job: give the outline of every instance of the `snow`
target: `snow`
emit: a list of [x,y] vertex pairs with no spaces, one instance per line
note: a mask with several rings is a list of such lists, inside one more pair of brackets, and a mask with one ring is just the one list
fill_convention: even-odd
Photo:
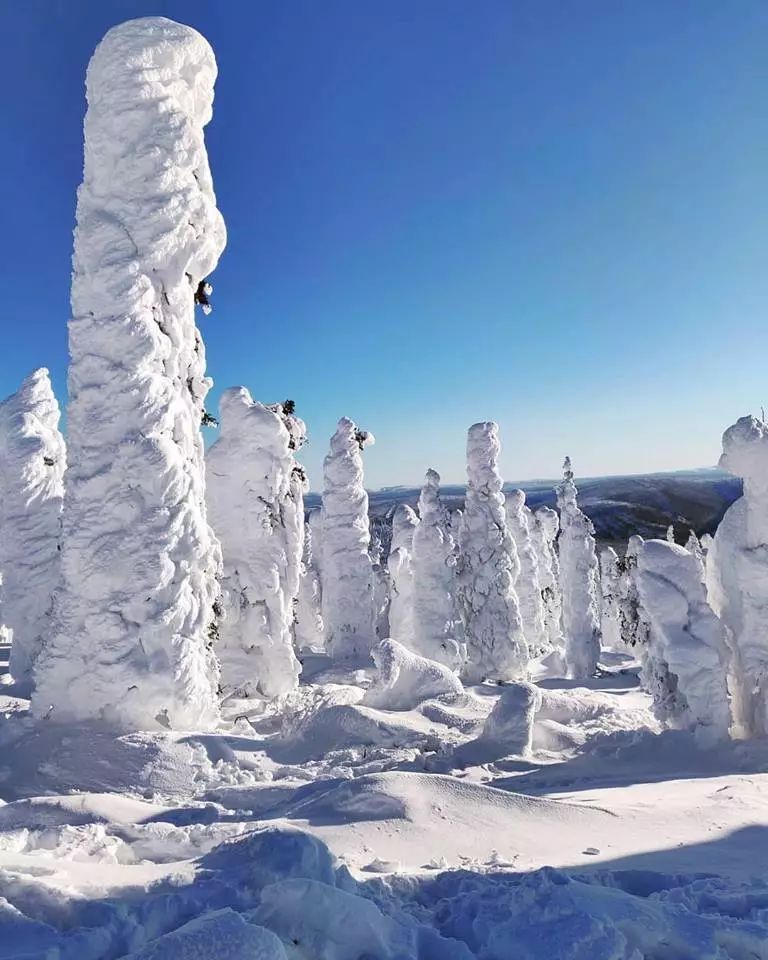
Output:
[[461,673],[471,682],[487,679],[508,680],[524,677],[528,669],[528,653],[514,584],[519,568],[515,544],[508,530],[502,490],[503,483],[497,465],[500,452],[498,425],[493,422],[482,422],[469,427],[467,444],[467,468],[468,482],[464,510],[459,522],[459,558],[457,596],[467,649],[467,660]]
[[388,639],[379,644],[371,653],[378,671],[372,685],[366,692],[362,700],[364,704],[390,710],[410,710],[426,700],[438,697],[460,697],[463,692],[462,684],[456,675],[445,665],[419,656],[394,640]]
[[389,631],[391,638],[410,647],[413,647],[414,621],[413,610],[414,576],[412,558],[414,534],[420,520],[411,507],[406,504],[401,504],[396,507],[393,517],[391,546],[387,561],[390,589],[390,601],[388,615]]
[[222,603],[223,613],[216,649],[221,668],[222,694],[244,697],[260,694],[270,699],[287,693],[297,686],[300,666],[293,649],[294,608],[298,599],[304,536],[303,472],[293,455],[305,442],[305,425],[297,416],[285,412],[281,405],[267,406],[253,400],[246,387],[226,389],[220,400],[220,434],[206,456],[207,497],[210,517],[223,551]]
[[324,463],[324,483],[321,528],[321,574],[323,578],[322,611],[326,634],[326,649],[336,660],[354,660],[367,657],[375,641],[375,630],[372,561],[369,553],[370,535],[368,515],[368,497],[363,484],[362,448],[373,443],[373,435],[359,430],[353,421],[345,417],[339,421]]
[[546,506],[540,506],[533,515],[533,523],[529,517],[529,529],[537,560],[539,582],[542,593],[544,623],[550,647],[557,654],[563,655],[564,647],[564,639],[562,631],[562,600],[560,582],[560,565],[555,545],[559,531],[559,518],[556,511]]
[[27,377],[16,392],[0,404],[0,615],[12,642],[9,667],[11,676],[21,690],[31,690],[34,664],[50,630],[54,592],[60,576],[61,514],[66,453],[64,440],[59,430],[60,410],[52,389],[47,368],[40,368]]
[[515,587],[519,602],[521,619],[530,657],[534,660],[549,650],[549,641],[545,625],[542,592],[539,576],[539,565],[529,526],[530,512],[525,505],[525,493],[521,490],[514,490],[506,495],[506,513],[510,534],[515,543],[519,566]]
[[210,119],[216,63],[209,45],[196,30],[162,18],[132,20],[110,30],[97,48],[88,67],[84,175],[78,194],[69,333],[68,465],[63,509],[62,584],[55,613],[56,625],[36,664],[35,713],[57,722],[99,717],[119,728],[204,727],[217,722],[216,671],[210,645],[221,553],[206,518],[201,420],[210,380],[205,376],[205,351],[195,323],[193,296],[199,282],[213,270],[225,243],[224,224],[215,204],[202,130]]
[[600,652],[599,600],[599,576],[595,545],[594,530],[590,521],[579,507],[570,458],[566,457],[564,465],[564,478],[557,488],[557,497],[560,516],[560,532],[558,538],[562,600],[562,616],[563,632],[566,638],[565,657],[570,677],[580,679],[590,677],[597,668]]

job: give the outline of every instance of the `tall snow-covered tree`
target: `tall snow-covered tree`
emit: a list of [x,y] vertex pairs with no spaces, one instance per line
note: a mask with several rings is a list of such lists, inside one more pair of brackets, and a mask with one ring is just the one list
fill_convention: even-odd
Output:
[[603,645],[609,649],[617,650],[623,646],[621,630],[620,603],[622,564],[615,550],[608,545],[601,551],[599,559],[600,567],[600,595],[601,599],[600,620]]
[[523,629],[531,658],[538,658],[548,651],[550,646],[545,626],[543,602],[536,551],[532,539],[529,523],[530,511],[526,508],[525,493],[521,490],[514,490],[506,495],[506,515],[510,533],[516,545],[516,553],[519,561],[515,587],[518,598]]
[[515,545],[507,527],[502,480],[498,468],[500,446],[497,423],[481,422],[469,427],[467,447],[467,466],[468,480],[464,511],[460,521],[459,536],[458,602],[468,652],[463,674],[470,683],[485,679],[508,680],[524,678],[528,671],[528,654],[514,582],[517,562]]
[[454,669],[459,667],[463,658],[459,641],[460,627],[456,605],[456,544],[453,537],[448,513],[440,498],[440,475],[430,468],[427,472],[420,494],[418,506],[420,521],[413,534],[412,559],[414,589],[413,600],[413,649],[422,656],[439,662]]
[[339,422],[324,463],[324,489],[322,499],[322,607],[328,653],[336,660],[367,660],[376,638],[375,633],[372,561],[369,553],[370,533],[368,513],[368,498],[363,481],[362,450],[375,441],[371,434],[360,430],[352,420],[344,417]]
[[389,610],[389,629],[390,637],[413,650],[414,619],[413,612],[414,588],[414,574],[412,560],[414,534],[419,524],[419,518],[408,504],[399,504],[394,511],[392,522],[392,539],[387,564],[391,586],[391,596]]
[[730,506],[719,526],[706,558],[706,573],[710,602],[728,629],[732,652],[729,684],[733,701],[734,720],[742,735],[755,736],[768,734],[768,424],[748,415],[740,419],[725,431],[720,466],[743,479],[743,496]]
[[562,601],[559,560],[556,548],[556,543],[559,530],[559,518],[556,511],[546,506],[540,506],[529,519],[529,528],[538,563],[539,580],[542,596],[545,627],[551,649],[560,655],[560,661],[563,666],[564,642],[562,627]]
[[60,576],[61,515],[66,454],[64,440],[59,430],[60,410],[52,389],[47,368],[40,368],[25,379],[19,390],[0,404],[0,610],[0,617],[12,636],[9,668],[12,678],[22,689],[31,690],[34,665],[51,628],[53,598]]
[[217,663],[212,649],[221,552],[206,517],[203,442],[199,431],[210,381],[205,374],[205,349],[195,322],[195,292],[214,268],[225,245],[225,227],[215,201],[202,130],[211,118],[216,64],[210,46],[197,31],[161,17],[129,21],[108,31],[87,67],[84,179],[78,193],[69,334],[68,464],[63,512],[62,587],[57,603],[55,631],[36,664],[35,714],[66,722],[98,717],[122,729],[201,728],[217,722]]
[[325,647],[325,633],[321,609],[321,584],[315,560],[312,525],[307,520],[304,532],[304,543],[299,583],[299,590],[296,605],[294,630],[295,646],[298,651],[322,651]]
[[560,520],[558,543],[562,592],[562,612],[566,662],[570,677],[577,679],[585,679],[593,675],[597,668],[600,650],[599,604],[598,600],[599,578],[593,525],[578,506],[577,495],[570,458],[566,457],[563,467],[563,479],[556,489]]
[[216,650],[221,664],[221,688],[224,695],[247,696],[259,694],[270,699],[286,693],[297,685],[300,667],[293,649],[294,608],[298,597],[304,533],[304,473],[294,456],[307,436],[303,421],[279,404],[267,406],[253,400],[247,388],[226,389],[220,401],[220,436],[210,448],[206,460],[209,516],[221,543],[223,555],[223,616]]
[[652,695],[657,716],[668,725],[675,727],[691,727],[702,745],[709,746],[727,738],[730,724],[730,711],[726,681],[728,654],[724,628],[708,604],[697,558],[687,550],[669,541],[651,540],[643,543],[638,551],[637,576],[640,599],[650,623],[649,640],[641,649],[644,677]]

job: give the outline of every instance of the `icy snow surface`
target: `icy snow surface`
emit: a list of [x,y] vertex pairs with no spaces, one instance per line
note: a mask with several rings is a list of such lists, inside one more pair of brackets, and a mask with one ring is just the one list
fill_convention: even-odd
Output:
[[637,664],[616,652],[604,657],[602,677],[586,683],[542,678],[536,686],[485,684],[445,694],[407,683],[408,701],[376,706],[376,667],[347,672],[320,655],[306,662],[301,687],[282,704],[282,715],[261,701],[241,701],[216,732],[110,734],[96,725],[32,724],[25,699],[0,700],[0,958],[33,957],[48,960],[243,958],[306,960],[519,958],[713,958],[768,957],[768,883],[760,879],[768,848],[768,747],[760,740],[701,750],[688,731],[659,732],[647,696],[637,689]]

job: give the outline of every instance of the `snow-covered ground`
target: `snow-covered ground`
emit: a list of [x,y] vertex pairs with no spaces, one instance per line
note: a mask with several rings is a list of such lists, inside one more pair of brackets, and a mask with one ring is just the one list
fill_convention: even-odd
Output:
[[574,681],[542,679],[531,753],[512,757],[479,734],[503,687],[487,684],[424,701],[414,709],[393,711],[362,704],[373,671],[341,675],[320,657],[306,663],[303,685],[283,700],[258,710],[253,701],[234,703],[219,732],[111,734],[102,727],[32,724],[25,699],[0,697],[0,899],[0,957],[71,958],[153,957],[428,958],[716,958],[768,957],[768,883],[760,879],[768,847],[768,744],[759,740],[701,751],[689,732],[659,731],[647,697],[637,687],[636,664],[619,654],[604,654],[604,675],[582,687]]

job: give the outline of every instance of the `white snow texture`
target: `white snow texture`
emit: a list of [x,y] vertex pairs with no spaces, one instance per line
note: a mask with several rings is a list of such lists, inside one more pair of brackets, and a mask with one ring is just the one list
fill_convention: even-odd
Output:
[[458,677],[446,666],[413,653],[400,643],[390,639],[379,643],[371,652],[377,669],[373,684],[366,692],[362,702],[366,705],[391,710],[409,710],[428,699],[443,697],[455,698],[463,694],[463,687]]
[[99,717],[121,728],[207,727],[217,720],[217,669],[210,645],[221,553],[206,519],[201,418],[210,381],[205,377],[205,352],[194,318],[194,295],[199,282],[213,270],[226,241],[223,221],[216,207],[202,131],[211,116],[216,63],[207,41],[193,29],[159,17],[130,21],[108,31],[87,67],[84,176],[78,195],[69,334],[68,466],[63,510],[62,583],[53,635],[37,662],[35,713],[64,721]]
[[389,630],[391,638],[413,649],[413,610],[414,576],[412,558],[414,534],[419,524],[419,518],[408,504],[401,504],[396,507],[392,521],[392,539],[387,563],[390,585]]
[[538,561],[530,530],[529,521],[531,514],[525,503],[525,493],[521,490],[514,490],[506,495],[506,514],[510,533],[515,543],[519,566],[515,583],[515,587],[518,598],[523,628],[530,658],[535,659],[547,652],[550,645],[545,626],[543,600],[539,576]]

